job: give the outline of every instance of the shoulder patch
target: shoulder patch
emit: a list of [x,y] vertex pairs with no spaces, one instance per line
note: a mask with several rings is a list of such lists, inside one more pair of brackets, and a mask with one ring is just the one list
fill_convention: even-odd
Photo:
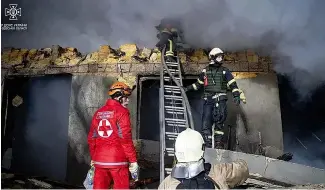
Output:
[[96,116],[96,119],[109,119],[114,117],[114,111],[105,111],[103,112],[98,112]]

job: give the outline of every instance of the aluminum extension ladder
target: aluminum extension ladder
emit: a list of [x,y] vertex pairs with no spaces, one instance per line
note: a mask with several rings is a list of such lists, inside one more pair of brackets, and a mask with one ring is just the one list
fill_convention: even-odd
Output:
[[186,129],[189,125],[185,102],[182,97],[180,88],[175,84],[167,72],[163,64],[166,64],[168,69],[171,73],[174,76],[181,86],[183,86],[180,63],[178,56],[173,57],[178,61],[176,62],[171,62],[165,61],[166,57],[162,51],[162,60],[160,74],[160,92],[159,96],[160,102],[160,163],[160,182],[162,182],[166,175],[170,175],[175,159],[174,148],[175,140],[179,133]]

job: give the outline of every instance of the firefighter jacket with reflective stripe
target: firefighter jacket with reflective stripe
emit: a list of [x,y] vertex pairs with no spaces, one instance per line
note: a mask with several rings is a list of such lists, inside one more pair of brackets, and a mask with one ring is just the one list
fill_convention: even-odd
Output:
[[174,56],[176,51],[176,45],[174,37],[175,39],[175,34],[168,30],[164,29],[165,30],[162,30],[159,38],[159,42],[156,44],[156,48],[157,46],[161,52],[164,46],[165,44],[166,46],[166,55],[169,56]]
[[225,93],[226,93],[227,89],[231,90],[234,97],[241,95],[237,85],[237,84],[230,70],[225,67],[221,66],[218,66],[214,64],[210,64],[210,65],[203,69],[198,78],[196,82],[186,88],[188,88],[188,90],[198,90],[202,87],[204,87],[204,92],[205,96],[212,96],[216,94]]
[[113,168],[120,167],[127,167],[129,162],[136,162],[136,151],[132,139],[130,119],[130,115],[128,110],[124,107],[117,101],[113,99],[108,99],[105,105],[95,112],[92,121],[90,129],[88,136],[88,141],[91,159],[93,160],[95,167]]
[[[249,171],[247,163],[243,160],[238,160],[238,161],[227,163],[216,164],[212,165],[211,169],[208,175],[208,176],[212,178],[215,183],[221,188],[219,189],[226,189],[233,188],[237,186],[241,185],[246,181],[249,176]],[[181,182],[177,179],[174,178],[169,175],[162,182],[159,186],[158,189],[177,189],[178,186]],[[214,189],[218,189],[217,185]]]

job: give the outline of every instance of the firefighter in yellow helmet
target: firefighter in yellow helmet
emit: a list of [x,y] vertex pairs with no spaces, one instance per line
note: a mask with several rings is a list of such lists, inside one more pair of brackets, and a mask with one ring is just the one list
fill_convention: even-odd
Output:
[[90,130],[88,136],[88,142],[92,164],[95,168],[94,181],[93,189],[108,189],[111,182],[114,182],[114,189],[129,189],[129,171],[133,179],[138,180],[138,175],[139,167],[137,163],[136,151],[132,139],[130,119],[130,115],[129,111],[126,107],[129,101],[129,96],[131,95],[132,89],[124,83],[120,82],[115,82],[110,88],[108,93],[112,99],[108,99],[105,105],[96,111],[93,117]]
[[200,133],[189,128],[180,133],[176,139],[175,146],[175,155],[177,160],[177,164],[172,169],[171,175],[167,176],[159,186],[158,189],[228,189],[243,184],[249,176],[249,172],[247,164],[244,160],[240,160],[229,163],[213,164],[205,163],[204,157],[205,147],[204,141]]

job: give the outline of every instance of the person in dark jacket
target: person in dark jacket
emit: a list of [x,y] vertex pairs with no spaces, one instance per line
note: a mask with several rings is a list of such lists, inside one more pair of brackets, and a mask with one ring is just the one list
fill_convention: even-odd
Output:
[[175,56],[177,56],[177,51],[176,53],[177,46],[176,42],[178,37],[178,34],[177,23],[173,22],[173,20],[167,19],[163,19],[161,22],[161,24],[157,26],[156,27],[159,32],[159,33],[157,36],[159,40],[159,41],[156,45],[161,52],[164,47],[166,44],[166,50],[165,54],[167,57],[167,61],[176,61],[174,57]]
[[224,123],[227,117],[227,91],[229,88],[232,92],[234,102],[239,105],[241,100],[240,98],[242,91],[238,87],[236,82],[231,72],[227,68],[222,66],[222,62],[224,55],[223,51],[219,48],[213,48],[209,54],[210,63],[207,67],[203,69],[196,82],[184,88],[185,91],[193,90],[197,90],[203,87],[204,89],[204,93],[203,97],[204,101],[202,122],[203,126],[202,125],[201,133],[207,145],[211,147],[211,141],[209,136],[211,136],[213,123],[215,126],[215,133],[214,135],[216,144],[216,148],[224,148],[222,140],[224,133],[223,129]]

